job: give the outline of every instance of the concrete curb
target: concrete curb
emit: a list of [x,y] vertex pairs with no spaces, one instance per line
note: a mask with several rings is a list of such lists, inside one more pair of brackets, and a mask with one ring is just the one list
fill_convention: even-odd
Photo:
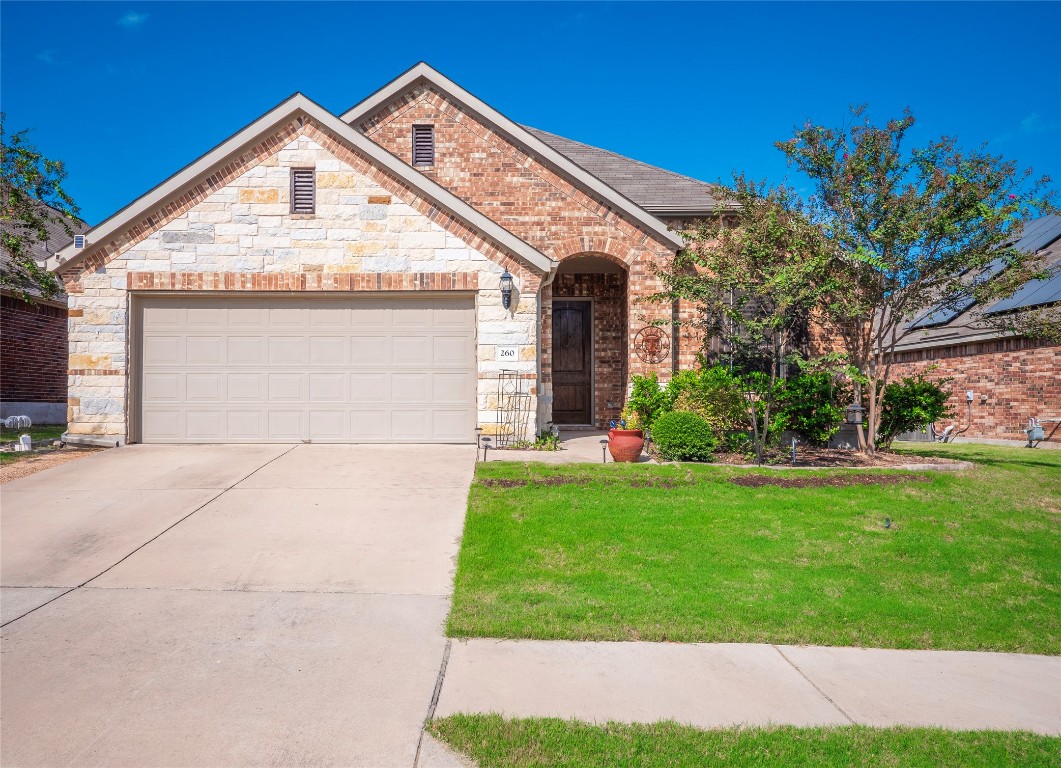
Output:
[[112,437],[72,434],[67,432],[62,435],[61,440],[68,445],[77,446],[81,445],[86,446],[108,448],[113,448],[120,447],[123,443],[122,439]]

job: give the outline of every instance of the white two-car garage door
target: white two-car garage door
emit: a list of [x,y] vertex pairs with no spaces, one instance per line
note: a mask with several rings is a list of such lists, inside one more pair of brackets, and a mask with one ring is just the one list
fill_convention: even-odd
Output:
[[140,438],[145,443],[301,442],[470,442],[474,441],[476,373],[474,303],[471,297],[429,297],[265,298],[153,296],[138,299]]

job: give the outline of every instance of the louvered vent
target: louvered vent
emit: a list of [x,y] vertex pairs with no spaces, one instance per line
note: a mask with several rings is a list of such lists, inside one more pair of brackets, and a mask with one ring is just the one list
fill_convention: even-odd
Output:
[[435,155],[434,126],[430,125],[412,125],[413,166],[427,166],[434,165]]
[[291,172],[291,212],[295,214],[315,214],[315,168],[294,168]]
[[84,249],[86,245],[86,239],[84,235],[74,235],[74,249]]

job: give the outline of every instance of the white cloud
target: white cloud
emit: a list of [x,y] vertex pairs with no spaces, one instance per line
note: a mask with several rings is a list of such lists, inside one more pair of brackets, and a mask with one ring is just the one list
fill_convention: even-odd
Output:
[[50,65],[55,65],[59,63],[57,57],[57,51],[54,49],[46,49],[37,53],[35,57],[37,60]]
[[143,25],[149,17],[149,14],[131,11],[117,19],[117,24],[128,29],[136,29]]

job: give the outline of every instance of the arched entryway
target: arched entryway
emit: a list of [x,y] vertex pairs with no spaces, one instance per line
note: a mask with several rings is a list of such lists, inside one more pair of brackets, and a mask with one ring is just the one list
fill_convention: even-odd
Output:
[[624,265],[611,257],[599,254],[581,254],[563,259],[548,290],[549,296],[543,306],[543,345],[547,349],[548,369],[542,373],[551,383],[552,407],[551,421],[560,426],[594,426],[601,428],[619,417],[625,397],[627,377],[627,271]]

